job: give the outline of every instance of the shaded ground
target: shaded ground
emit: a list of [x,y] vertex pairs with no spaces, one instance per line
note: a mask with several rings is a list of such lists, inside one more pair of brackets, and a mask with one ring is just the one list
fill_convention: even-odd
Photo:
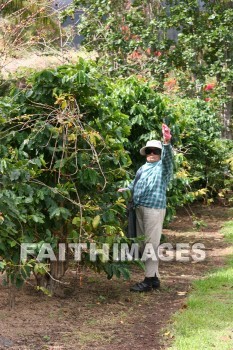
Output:
[[71,284],[65,291],[65,297],[56,297],[50,298],[44,295],[39,295],[32,285],[27,285],[17,295],[15,308],[9,312],[7,304],[7,290],[1,285],[0,290],[0,349],[25,350],[87,350],[91,349],[102,350],[119,350],[130,349],[139,350],[143,349],[152,350],[166,349],[172,339],[167,327],[175,311],[186,307],[186,297],[191,288],[191,281],[204,275],[207,271],[222,265],[225,257],[232,252],[232,248],[225,243],[222,236],[218,231],[222,224],[229,216],[229,209],[225,207],[198,207],[191,208],[197,217],[196,225],[203,228],[198,231],[194,230],[191,216],[184,210],[178,213],[177,219],[164,231],[166,238],[174,247],[177,242],[192,244],[196,242],[201,242],[205,244],[206,259],[202,262],[161,262],[160,269],[162,286],[160,290],[148,293],[136,294],[128,292],[130,285],[142,279],[143,272],[134,268],[131,281],[127,281],[114,279],[109,281],[105,276],[94,274],[89,271],[83,271],[82,275],[75,279],[76,272],[71,270],[66,278]]

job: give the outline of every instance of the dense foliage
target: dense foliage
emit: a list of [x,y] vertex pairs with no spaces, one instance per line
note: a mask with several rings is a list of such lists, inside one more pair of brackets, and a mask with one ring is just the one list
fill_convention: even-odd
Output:
[[155,79],[160,91],[175,89],[176,94],[185,97],[195,97],[212,99],[216,96],[217,107],[222,118],[224,126],[223,135],[228,138],[232,137],[231,121],[232,111],[232,91],[233,59],[232,55],[233,43],[232,31],[233,9],[232,1],[184,0],[174,1],[136,0],[132,1],[120,0],[115,1],[101,0],[73,0],[72,5],[64,12],[64,16],[72,15],[77,9],[83,13],[77,27],[79,33],[84,37],[83,46],[88,50],[97,50],[99,57],[99,61],[107,72],[112,75],[123,76],[134,74],[138,74],[151,79]]
[[[115,101],[110,95],[113,88],[109,82],[102,80],[95,68],[82,61],[75,66],[64,66],[54,70],[47,70],[33,76],[29,85],[24,89],[13,88],[10,97],[3,98],[0,103],[1,113],[1,201],[0,208],[2,212],[0,253],[8,262],[13,261],[16,265],[19,260],[19,242],[40,242],[45,241],[55,246],[59,242],[102,242],[111,244],[115,235],[123,236],[122,229],[121,215],[124,210],[124,204],[117,195],[114,183],[125,174],[131,161],[123,146],[123,142],[130,132],[129,120],[119,109]],[[110,277],[113,273],[106,263],[103,267]],[[101,258],[98,264],[93,264],[95,268],[101,269]]]
[[[75,65],[67,65],[33,74],[28,78],[25,85],[21,87],[14,83],[8,95],[0,99],[0,112],[1,116],[0,133],[1,140],[0,153],[1,191],[0,195],[1,227],[0,254],[4,259],[0,264],[1,269],[7,271],[13,282],[21,283],[31,270],[42,272],[46,267],[31,259],[26,265],[19,267],[19,247],[22,242],[50,243],[55,249],[58,243],[79,242],[100,243],[128,242],[123,232],[125,225],[125,198],[115,190],[132,179],[135,169],[144,162],[138,155],[139,146],[143,145],[148,138],[161,138],[161,122],[167,122],[172,129],[174,146],[176,150],[176,174],[168,192],[168,204],[167,219],[170,220],[177,205],[182,205],[202,195],[209,199],[227,187],[224,181],[229,179],[226,148],[219,138],[221,129],[216,113],[208,103],[197,100],[170,98],[156,92],[155,87],[146,81],[134,77],[114,79],[104,76],[95,63],[81,60]],[[104,270],[109,275],[128,276],[127,266],[123,263],[107,262],[99,255],[96,262],[90,262],[87,251],[83,251],[83,262],[98,271]]]

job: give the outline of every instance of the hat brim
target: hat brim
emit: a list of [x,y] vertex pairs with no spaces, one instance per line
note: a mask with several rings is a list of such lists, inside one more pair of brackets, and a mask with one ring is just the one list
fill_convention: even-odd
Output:
[[145,154],[146,156],[145,151],[146,147],[142,147],[140,150],[140,154],[144,156]]

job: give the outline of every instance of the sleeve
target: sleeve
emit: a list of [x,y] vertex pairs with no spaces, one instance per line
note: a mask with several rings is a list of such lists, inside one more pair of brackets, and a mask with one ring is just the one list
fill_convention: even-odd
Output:
[[171,144],[164,144],[163,146],[161,159],[162,161],[163,170],[162,171],[162,175],[165,179],[167,183],[171,180],[173,172],[173,150]]
[[127,186],[127,190],[128,188],[131,192],[134,186],[135,179]]
[[131,191],[133,191],[133,189],[140,177],[143,169],[143,166],[139,168],[136,173],[135,178],[128,186],[127,188]]

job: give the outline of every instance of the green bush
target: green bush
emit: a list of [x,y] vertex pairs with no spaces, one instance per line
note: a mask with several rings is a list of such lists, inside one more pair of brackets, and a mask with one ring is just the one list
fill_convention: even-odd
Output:
[[[216,112],[211,105],[197,100],[172,98],[158,93],[149,82],[133,77],[112,80],[104,75],[95,63],[81,60],[75,65],[66,65],[53,69],[47,69],[31,75],[24,87],[14,86],[9,96],[0,98],[0,134],[2,142],[0,147],[1,199],[0,203],[1,219],[0,254],[6,262],[1,264],[1,269],[6,270],[14,282],[21,283],[34,267],[34,263],[23,268],[19,268],[19,247],[22,242],[48,242],[56,249],[58,242],[95,242],[100,245],[104,243],[127,242],[124,232],[125,226],[125,200],[115,189],[132,179],[136,169],[144,160],[139,155],[139,149],[150,138],[161,138],[161,126],[164,121],[171,127],[175,152],[175,173],[174,178],[168,190],[168,201],[167,220],[171,220],[176,207],[199,198],[211,199],[224,189],[226,179],[229,179],[229,165],[226,161],[231,146],[219,141],[220,126]],[[126,264],[110,262],[106,263],[99,257],[96,262],[90,262],[86,251],[83,262],[98,271],[104,270],[110,278],[112,275],[128,277]]]

